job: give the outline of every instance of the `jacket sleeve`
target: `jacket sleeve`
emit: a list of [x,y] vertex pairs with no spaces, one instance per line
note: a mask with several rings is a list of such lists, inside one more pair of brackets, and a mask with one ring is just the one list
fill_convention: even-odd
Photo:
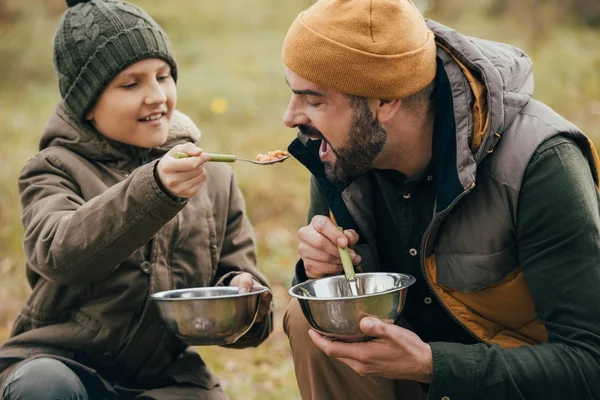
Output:
[[151,239],[153,235],[186,204],[182,201],[177,201],[165,195],[157,185],[153,173],[155,162],[140,167],[133,171],[128,178],[86,202],[80,192],[79,185],[75,182],[56,156],[43,151],[33,157],[23,169],[19,178],[19,186],[22,209],[22,223],[24,227],[24,250],[28,265],[33,271],[50,281],[64,285],[89,283],[105,278],[133,253]]
[[[257,269],[257,256],[254,232],[246,213],[244,198],[237,184],[235,176],[232,171],[231,175],[229,205],[227,214],[226,229],[215,278],[217,285],[228,285],[230,280],[236,275],[245,272],[251,273],[262,285],[269,287],[269,283],[262,273]],[[234,343],[223,347],[241,348],[253,346],[257,346],[267,338],[273,329],[273,315],[272,310],[261,322],[255,323],[248,332]]]
[[517,239],[520,262],[535,302],[537,315],[547,328],[548,343],[505,350],[496,345],[489,347],[483,344],[469,346],[449,343],[432,343],[434,372],[428,399],[439,399],[446,396],[452,399],[567,399],[590,400],[600,398],[600,227],[599,194],[591,174],[588,162],[577,145],[567,138],[557,137],[543,143],[529,163],[520,193],[517,218]]

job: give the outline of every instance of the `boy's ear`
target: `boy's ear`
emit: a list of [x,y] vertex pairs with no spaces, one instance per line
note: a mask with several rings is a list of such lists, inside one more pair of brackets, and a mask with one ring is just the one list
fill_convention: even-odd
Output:
[[377,108],[376,116],[379,123],[386,123],[393,119],[396,114],[400,108],[402,100],[398,99],[393,100],[379,99],[379,102]]

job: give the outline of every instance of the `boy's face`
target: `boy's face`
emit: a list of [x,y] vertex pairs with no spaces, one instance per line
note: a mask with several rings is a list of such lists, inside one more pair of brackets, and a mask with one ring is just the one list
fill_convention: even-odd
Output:
[[160,59],[152,58],[140,61],[130,66],[118,74],[106,87],[92,110],[86,116],[100,133],[113,140],[139,147],[146,148],[156,147],[164,144],[167,139],[171,117],[177,101],[177,95],[175,83],[168,64]]

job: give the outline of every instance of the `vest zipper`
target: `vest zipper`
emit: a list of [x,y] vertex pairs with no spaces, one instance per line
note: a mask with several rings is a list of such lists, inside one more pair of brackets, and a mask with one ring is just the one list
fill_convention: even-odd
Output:
[[435,215],[425,232],[421,244],[420,264],[422,274],[428,287],[438,302],[455,323],[456,323],[478,342],[490,345],[490,343],[481,338],[470,329],[461,321],[457,318],[441,299],[427,276],[424,263],[425,259],[425,254],[428,240],[431,232],[436,223],[444,218],[456,204],[461,199],[471,191],[475,186],[474,181],[470,186],[454,199],[448,207]]

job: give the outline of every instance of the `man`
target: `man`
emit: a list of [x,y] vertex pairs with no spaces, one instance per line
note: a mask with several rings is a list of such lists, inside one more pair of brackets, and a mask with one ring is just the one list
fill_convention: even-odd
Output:
[[[592,144],[578,128],[533,98],[532,62],[524,52],[507,45],[466,37],[433,21],[425,21],[409,0],[320,0],[295,19],[285,39],[282,53],[292,97],[284,118],[285,124],[301,131],[288,149],[312,172],[309,224],[298,231],[300,260],[296,269],[296,282],[342,273],[336,245],[351,247],[353,262],[365,271],[393,271],[414,275],[418,282],[409,288],[403,314],[410,329],[366,317],[360,328],[374,340],[358,343],[333,342],[311,330],[295,301],[290,302],[283,322],[292,348],[302,399],[471,399],[600,399],[600,223],[597,156]],[[328,216],[330,209],[344,233],[340,233]]]

